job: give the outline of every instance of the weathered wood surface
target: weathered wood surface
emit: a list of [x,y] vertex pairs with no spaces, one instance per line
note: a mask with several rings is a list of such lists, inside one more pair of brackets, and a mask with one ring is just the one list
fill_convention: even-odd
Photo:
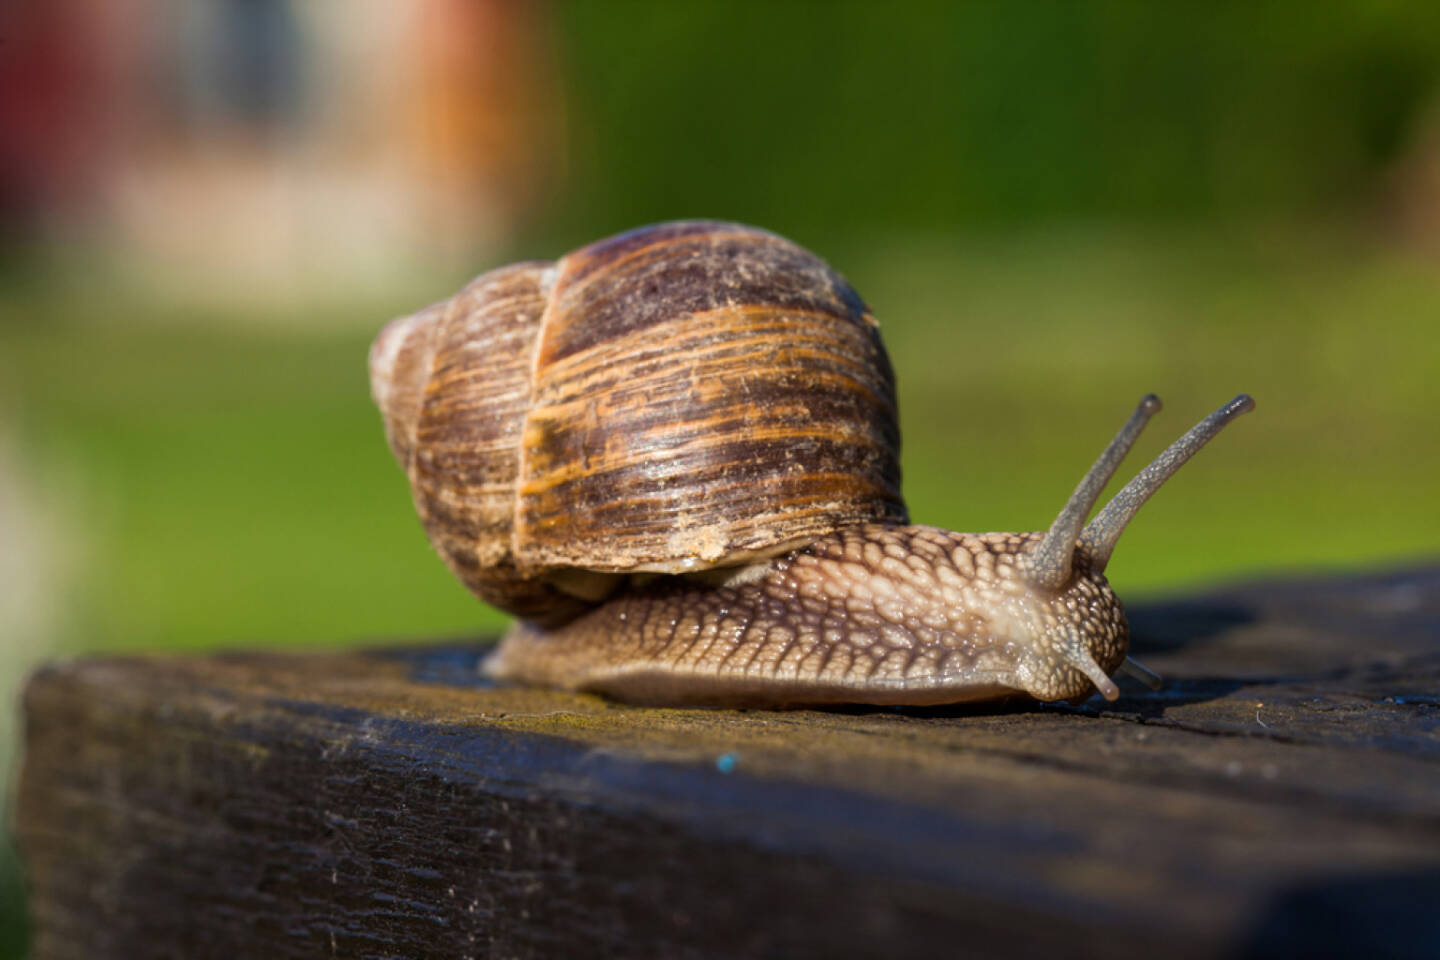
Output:
[[1440,567],[1365,578],[1262,583],[1132,610],[1139,655],[1169,679],[1162,693],[1129,686],[1120,702],[975,710],[738,712],[635,709],[584,696],[486,686],[475,675],[476,648],[458,646],[385,653],[89,660],[50,667],[31,680],[26,699],[28,741],[15,830],[31,883],[36,957],[798,956],[986,955],[1056,949],[1068,956],[1437,955],[1440,929]]

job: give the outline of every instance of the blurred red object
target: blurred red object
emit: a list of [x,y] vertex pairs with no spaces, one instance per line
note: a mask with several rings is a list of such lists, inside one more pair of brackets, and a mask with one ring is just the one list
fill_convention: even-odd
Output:
[[25,234],[38,228],[48,212],[81,209],[97,201],[104,162],[106,100],[110,94],[107,84],[107,48],[95,29],[105,19],[88,17],[93,4],[80,0],[54,0],[50,2],[11,3],[0,7],[0,221],[9,240],[23,239]]

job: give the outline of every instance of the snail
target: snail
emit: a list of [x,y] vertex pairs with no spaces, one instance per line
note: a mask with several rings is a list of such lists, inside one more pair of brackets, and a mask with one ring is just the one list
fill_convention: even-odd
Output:
[[523,262],[484,273],[449,299],[388,323],[370,349],[370,381],[392,451],[407,474],[420,518],[436,551],[470,591],[518,618],[483,669],[497,679],[597,692],[617,699],[648,704],[781,706],[838,703],[930,705],[1028,695],[1042,701],[1119,695],[1111,674],[1123,669],[1155,685],[1159,679],[1128,658],[1128,621],[1103,573],[1125,524],[1168,477],[1253,401],[1242,393],[1181,437],[1085,523],[1101,492],[1161,401],[1146,396],[1044,532],[965,534],[910,523],[901,493],[894,377],[874,317],[850,285],[818,257],[773,233],[737,224],[697,221],[648,226],[591,244],[554,261]]

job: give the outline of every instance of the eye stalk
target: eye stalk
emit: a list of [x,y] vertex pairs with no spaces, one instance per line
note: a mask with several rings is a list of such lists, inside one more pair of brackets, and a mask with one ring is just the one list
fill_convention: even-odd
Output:
[[[1253,398],[1243,393],[1215,411],[1177,440],[1128,483],[1087,526],[1085,521],[1105,487],[1151,417],[1163,407],[1159,398],[1152,393],[1142,398],[1135,411],[1086,474],[1043,538],[1030,551],[1021,564],[1025,579],[1039,589],[1059,593],[1074,576],[1074,553],[1078,546],[1085,551],[1094,574],[1103,573],[1121,534],[1143,504],[1191,457],[1217,435],[1234,418],[1255,409]],[[1087,675],[1106,699],[1115,700],[1120,691],[1088,653],[1075,652],[1071,662]],[[1160,677],[1127,657],[1119,668],[1154,689],[1159,689]]]
[[1080,540],[1090,557],[1095,570],[1103,572],[1106,567],[1121,534],[1140,508],[1176,471],[1236,417],[1255,409],[1255,401],[1248,394],[1240,394],[1207,417],[1172,444],[1122,489],[1081,533]]
[[1237,416],[1255,409],[1254,399],[1243,393],[1201,421],[1160,455],[1116,495],[1092,522],[1084,524],[1103,490],[1151,417],[1163,407],[1159,397],[1148,393],[1084,477],[1043,538],[1030,552],[1025,569],[1026,579],[1040,589],[1061,590],[1072,575],[1074,550],[1082,544],[1096,572],[1104,571],[1120,535],[1134,515],[1164,482]]
[[1159,397],[1152,393],[1142,398],[1134,412],[1080,482],[1040,543],[1031,551],[1025,577],[1038,587],[1056,591],[1062,589],[1071,576],[1073,553],[1085,522],[1103,490],[1152,416],[1161,410],[1163,405]]

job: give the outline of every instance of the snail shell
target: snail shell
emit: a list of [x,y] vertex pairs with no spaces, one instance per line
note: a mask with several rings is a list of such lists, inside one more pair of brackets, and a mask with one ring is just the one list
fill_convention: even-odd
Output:
[[1096,497],[1159,402],[1148,396],[1047,533],[974,536],[908,525],[900,483],[894,376],[874,319],[856,292],[819,258],[773,233],[735,224],[697,221],[646,227],[589,245],[556,260],[519,263],[484,273],[454,296],[387,325],[369,354],[372,391],[431,543],[469,590],[521,619],[488,668],[500,677],[586,689],[648,702],[785,704],[817,702],[938,703],[1027,692],[1044,700],[1117,690],[1107,675],[1127,661],[1128,627],[1102,572],[1121,529],[1155,488],[1250,401],[1239,397],[1179,441],[1082,531]]
[[526,262],[485,273],[451,298],[388,325],[371,348],[371,383],[392,449],[410,479],[417,509],[435,548],[472,592],[515,615],[543,624],[571,619],[614,586],[616,578],[590,574],[677,573],[738,564],[786,552],[840,528],[869,520],[903,522],[894,380],[875,322],[851,287],[818,258],[776,235],[739,225],[691,221],[641,229],[587,246],[554,262]]

